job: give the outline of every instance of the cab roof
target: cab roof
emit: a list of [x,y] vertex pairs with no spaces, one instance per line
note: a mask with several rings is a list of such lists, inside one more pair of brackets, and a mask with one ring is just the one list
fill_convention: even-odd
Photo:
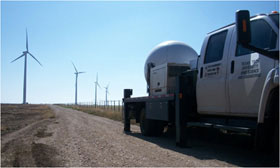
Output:
[[[231,26],[236,24],[234,23],[236,22],[232,23],[228,25],[222,27],[208,33],[206,34],[208,35],[212,33],[220,30]],[[268,15],[266,14],[258,14],[250,17],[250,19],[254,18],[258,16],[267,16],[275,14],[273,13]]]

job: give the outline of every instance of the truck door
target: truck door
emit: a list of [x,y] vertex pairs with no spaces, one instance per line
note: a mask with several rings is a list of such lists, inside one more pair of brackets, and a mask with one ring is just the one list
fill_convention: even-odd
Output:
[[[231,55],[228,61],[228,69],[229,77],[228,81],[229,93],[230,111],[232,115],[253,117],[257,116],[262,90],[266,77],[268,73],[274,66],[274,60],[260,54],[244,48],[240,45],[237,45],[236,33],[234,28],[233,38],[231,44]],[[265,49],[274,50],[277,48],[278,44],[277,40],[278,38],[278,32],[273,29],[268,22],[264,19],[259,19],[251,21],[251,29],[252,37],[251,44],[257,47]]]
[[226,74],[227,61],[227,57],[229,53],[229,47],[232,31],[232,29],[223,29],[211,34],[205,38],[201,51],[201,58],[199,59],[198,70],[199,70],[197,84],[197,102],[198,112],[202,114],[226,114],[230,111],[227,106],[228,100],[226,93],[226,78],[227,72]]

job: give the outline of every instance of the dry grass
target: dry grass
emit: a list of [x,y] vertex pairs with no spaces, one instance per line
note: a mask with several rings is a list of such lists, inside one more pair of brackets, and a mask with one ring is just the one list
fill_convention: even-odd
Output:
[[55,114],[52,111],[49,106],[45,105],[41,105],[21,104],[1,104],[1,135],[18,130],[30,124],[39,120],[51,118],[55,118]]
[[[119,121],[123,122],[123,118],[122,113],[121,111],[115,111],[110,109],[106,109],[98,107],[96,108],[93,106],[70,105],[60,105],[67,108],[69,108],[74,109],[80,111],[86,112],[86,113],[90,114],[107,118],[117,121]],[[131,124],[136,124],[135,120],[131,120]]]
[[73,109],[95,115],[108,118],[114,120],[118,121],[122,121],[122,112],[118,111],[115,111],[107,109],[97,108],[90,106],[83,106],[69,105],[65,106],[67,105],[61,105],[61,106]]

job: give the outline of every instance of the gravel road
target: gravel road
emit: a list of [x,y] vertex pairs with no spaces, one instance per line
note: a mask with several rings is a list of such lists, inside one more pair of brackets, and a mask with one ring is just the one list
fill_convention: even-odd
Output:
[[[214,160],[208,160],[202,161],[193,157],[182,154],[178,152],[163,148],[158,145],[137,137],[129,135],[123,134],[123,124],[115,121],[104,118],[91,115],[81,112],[56,106],[52,106],[56,116],[58,124],[49,126],[49,130],[53,132],[53,136],[43,139],[41,143],[45,143],[51,146],[55,146],[60,154],[62,163],[65,166],[135,166],[211,166],[230,166],[230,164]],[[132,132],[139,134],[139,126],[132,126]]]
[[[258,157],[256,153],[246,147],[239,147],[214,143],[210,143],[206,141],[195,141],[191,142],[191,148],[180,148],[175,146],[175,136],[151,137],[143,137],[140,133],[139,127],[134,125],[131,127],[132,133],[128,134],[123,133],[123,123],[92,115],[82,112],[53,105],[50,105],[54,112],[56,117],[53,119],[40,121],[14,133],[2,137],[2,151],[7,149],[7,153],[11,153],[9,146],[14,145],[18,137],[22,137],[22,144],[27,144],[32,141],[30,151],[34,161],[34,166],[70,166],[74,167],[87,166],[104,166],[108,167],[113,166],[174,166],[197,166],[202,167],[209,166],[213,167],[226,166],[259,166],[263,164],[263,158]],[[29,155],[12,160],[14,166],[23,161]],[[9,160],[9,156],[6,154],[4,159]],[[24,166],[24,164],[19,165]]]

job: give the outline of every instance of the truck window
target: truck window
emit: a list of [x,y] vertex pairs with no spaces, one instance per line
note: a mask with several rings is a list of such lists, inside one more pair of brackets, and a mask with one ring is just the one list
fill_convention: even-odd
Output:
[[218,61],[222,59],[223,55],[225,40],[226,40],[227,30],[220,32],[211,36],[208,41],[204,63],[209,63]]
[[[267,22],[262,19],[258,20],[256,20],[251,22],[251,45],[255,46],[259,48],[265,49],[267,50],[276,48],[277,36],[276,34]],[[236,50],[236,56],[240,56],[252,53],[253,51],[242,47],[240,44],[238,44]]]

